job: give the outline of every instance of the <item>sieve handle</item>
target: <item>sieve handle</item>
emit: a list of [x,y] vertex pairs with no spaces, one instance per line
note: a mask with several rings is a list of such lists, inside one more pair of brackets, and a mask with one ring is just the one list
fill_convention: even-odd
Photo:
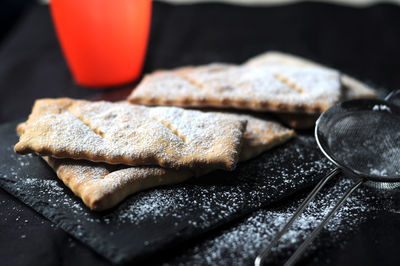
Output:
[[261,266],[273,247],[278,243],[282,236],[290,227],[297,218],[304,210],[306,207],[315,196],[320,190],[331,178],[335,176],[341,171],[340,169],[336,167],[336,168],[329,173],[322,179],[320,181],[310,193],[300,206],[298,208],[291,218],[280,231],[276,234],[274,238],[271,242],[256,258],[254,262],[254,266]]
[[365,181],[364,179],[360,179],[355,185],[348,190],[344,196],[340,199],[329,213],[319,225],[314,230],[307,238],[299,247],[295,252],[288,260],[284,265],[285,266],[290,266],[294,264],[305,250],[308,246],[315,238],[320,232],[333,215],[343,204],[350,195]]
[[396,104],[400,105],[400,90],[395,90],[393,91],[392,91],[386,96],[384,100],[390,102],[394,104]]

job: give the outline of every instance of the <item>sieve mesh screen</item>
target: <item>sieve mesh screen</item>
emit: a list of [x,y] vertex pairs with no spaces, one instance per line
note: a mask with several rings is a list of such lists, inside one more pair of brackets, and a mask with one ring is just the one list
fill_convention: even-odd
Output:
[[377,104],[355,109],[356,108],[347,109],[340,105],[334,112],[330,112],[322,119],[317,132],[322,148],[331,159],[341,166],[361,176],[383,178],[387,180],[394,179],[399,179],[400,175],[400,117],[389,105],[383,104]]

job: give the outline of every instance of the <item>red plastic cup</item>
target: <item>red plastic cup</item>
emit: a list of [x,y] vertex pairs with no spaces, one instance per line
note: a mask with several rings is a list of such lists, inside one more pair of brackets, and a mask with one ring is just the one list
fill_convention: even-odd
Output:
[[151,0],[52,0],[50,3],[52,16],[58,38],[71,73],[78,84],[87,87],[103,87],[119,85],[133,81],[140,76],[146,51],[151,19]]

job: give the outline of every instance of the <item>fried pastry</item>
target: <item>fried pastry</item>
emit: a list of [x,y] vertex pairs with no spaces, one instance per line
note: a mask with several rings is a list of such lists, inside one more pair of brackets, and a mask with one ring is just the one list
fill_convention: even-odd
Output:
[[[43,158],[54,170],[59,178],[90,208],[97,211],[106,210],[116,205],[128,196],[139,191],[163,185],[172,184],[182,182],[191,177],[196,175],[198,176],[212,171],[212,169],[180,169],[182,170],[167,169],[156,166],[139,166],[111,165],[103,163],[97,163],[83,160],[65,159],[58,159],[44,155]],[[240,155],[240,161],[244,161],[254,157],[271,148],[285,142],[294,136],[294,131],[286,128],[277,123],[266,118],[257,118],[253,116],[237,114],[227,114],[235,119],[245,119],[248,121],[246,129],[243,136],[243,145]],[[25,128],[25,124],[20,124],[17,129],[19,134],[23,134]]]
[[102,211],[114,207],[128,196],[137,192],[154,187],[182,182],[195,174],[189,170],[182,169],[178,170],[162,168],[158,166],[136,166],[112,165],[82,160],[66,159],[59,159],[48,156],[41,157],[53,168],[57,175],[63,182],[68,187],[91,209],[97,211]]
[[59,158],[84,159],[96,162],[103,162],[111,164],[142,165],[157,165],[167,168],[216,168],[230,170],[234,168],[239,158],[242,137],[246,124],[246,120],[233,118],[224,114],[212,114],[172,107],[148,107],[132,105],[127,102],[114,103],[104,102],[92,102],[63,98],[61,99],[47,99],[37,100],[30,116],[25,125],[19,141],[13,149],[18,153],[23,154],[35,152],[41,155],[47,155]]
[[[254,57],[248,60],[244,65],[256,67],[276,65],[283,66],[308,67],[323,69],[329,69],[329,68],[311,61],[292,55],[274,51],[270,51]],[[364,98],[374,98],[377,96],[375,90],[365,84],[346,74],[340,74],[340,79],[342,87],[342,91],[341,100],[346,100]],[[291,113],[279,113],[278,116],[281,121],[293,128],[300,129],[306,129],[314,126],[316,121],[319,117],[319,113],[314,114],[302,113],[295,114]]]
[[188,67],[167,71],[158,71],[145,77],[141,83],[136,87],[128,98],[131,103],[149,105],[173,105],[187,107],[210,107],[246,109],[260,111],[277,111],[296,112],[300,111],[311,113],[322,112],[338,101],[341,95],[339,73],[334,70],[315,68],[308,68],[293,66],[280,66],[276,65],[266,66],[239,66],[224,64],[212,64],[196,67]]
[[[275,65],[279,66],[308,67],[320,69],[330,69],[330,68],[303,58],[296,56],[275,51],[269,51],[254,57],[248,60],[244,65],[247,66],[257,67],[264,66],[270,66]],[[341,73],[340,75],[340,79],[342,86],[342,95],[341,100],[346,100],[362,98],[376,98],[376,91],[364,83],[363,83],[348,75]]]
[[243,136],[243,144],[240,155],[239,161],[241,162],[246,161],[259,155],[267,150],[272,148],[285,142],[295,136],[294,130],[286,128],[279,123],[272,120],[266,115],[257,115],[257,116],[245,114],[233,113],[224,113],[230,116],[238,118],[247,120],[247,124],[246,129]]

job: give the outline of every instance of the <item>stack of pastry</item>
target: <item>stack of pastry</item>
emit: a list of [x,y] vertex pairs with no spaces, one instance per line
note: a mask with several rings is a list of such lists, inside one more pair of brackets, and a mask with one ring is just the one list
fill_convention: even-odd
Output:
[[55,170],[59,178],[90,208],[96,210],[103,210],[113,207],[129,195],[141,190],[161,185],[181,182],[192,176],[204,174],[215,169],[233,170],[239,160],[248,159],[292,137],[295,133],[273,121],[244,115],[196,111],[173,107],[147,107],[135,105],[125,102],[114,103],[104,102],[91,102],[64,98],[62,99],[45,99],[37,100],[27,121],[19,125],[17,130],[21,138],[14,148],[19,154],[34,153],[42,155],[44,160]]
[[[18,154],[37,153],[54,169],[60,179],[91,209],[100,211],[113,207],[133,193],[157,186],[181,182],[193,176],[200,176],[216,169],[233,170],[238,162],[250,159],[271,148],[286,141],[294,136],[294,131],[281,125],[262,113],[244,114],[243,110],[278,112],[289,121],[299,121],[293,115],[305,114],[315,116],[343,98],[374,97],[374,92],[362,84],[335,71],[292,57],[276,53],[268,53],[252,59],[243,65],[212,64],[198,67],[186,67],[168,71],[159,71],[146,76],[126,101],[116,103],[75,100],[65,98],[37,100],[27,121],[19,125],[17,129],[20,139],[14,149]],[[242,113],[232,112],[188,110],[178,107],[159,106],[151,107],[142,105],[174,105],[186,107],[216,107],[241,109]]]

